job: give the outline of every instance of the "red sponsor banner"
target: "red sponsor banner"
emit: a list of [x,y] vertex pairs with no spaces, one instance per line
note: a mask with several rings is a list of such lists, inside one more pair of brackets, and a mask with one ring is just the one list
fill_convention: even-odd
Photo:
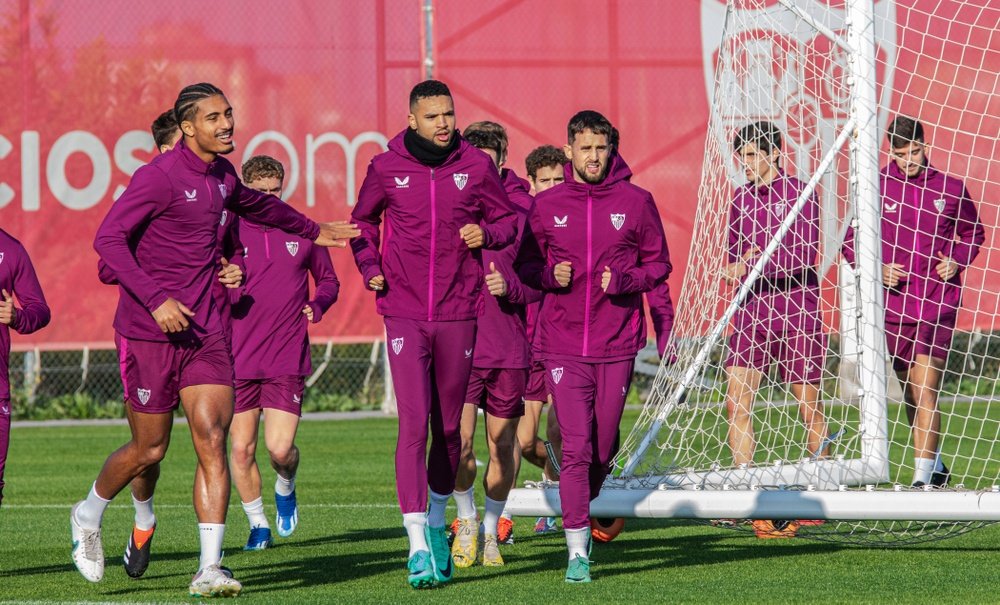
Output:
[[[186,84],[209,80],[225,90],[236,112],[237,150],[229,158],[237,165],[254,153],[267,153],[285,163],[287,202],[317,220],[347,219],[369,159],[406,124],[408,90],[423,77],[423,3],[416,0],[257,2],[221,1],[206,12],[204,3],[194,0],[164,2],[0,0],[0,181],[0,225],[28,248],[54,314],[50,327],[18,342],[54,346],[109,342],[118,290],[99,284],[92,241],[98,225],[132,173],[154,153],[148,126]],[[434,4],[433,55],[436,76],[452,86],[460,125],[485,118],[504,123],[512,139],[508,165],[523,175],[523,159],[536,145],[564,143],[566,119],[581,108],[592,108],[607,114],[622,132],[622,153],[635,173],[634,182],[652,191],[658,201],[674,261],[673,290],[679,292],[692,234],[709,111],[706,62],[714,61],[702,36],[720,28],[707,20],[720,0],[663,3],[655,0],[610,1],[585,6],[568,0],[493,0],[474,3],[438,0]],[[884,41],[896,58],[892,108],[924,114],[958,90],[969,99],[964,111],[926,116],[948,140],[937,142],[933,158],[972,176],[968,184],[975,200],[997,200],[995,135],[999,130],[995,79],[984,83],[982,74],[1000,71],[1000,52],[989,45],[989,32],[973,27],[962,37],[935,0],[896,3],[896,23],[942,33],[935,49],[909,47],[906,36]],[[382,323],[347,250],[331,252],[342,286],[340,301],[312,332],[318,337],[352,340],[382,337]],[[986,268],[999,262],[984,255],[967,274],[969,308],[996,308],[997,273]],[[996,206],[979,204],[986,226],[996,225]],[[975,324],[991,328],[993,313],[977,313]],[[749,9],[772,3],[746,2]],[[942,78],[942,63],[953,68]]]

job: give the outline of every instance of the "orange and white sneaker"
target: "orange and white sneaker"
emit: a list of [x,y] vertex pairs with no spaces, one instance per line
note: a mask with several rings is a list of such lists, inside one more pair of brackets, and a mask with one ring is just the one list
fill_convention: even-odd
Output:
[[499,544],[511,545],[514,544],[514,520],[502,516],[498,519],[497,528],[497,534],[496,539]]
[[759,520],[753,520],[752,525],[757,538],[762,539],[785,539],[795,537],[800,526],[797,521],[781,520]]

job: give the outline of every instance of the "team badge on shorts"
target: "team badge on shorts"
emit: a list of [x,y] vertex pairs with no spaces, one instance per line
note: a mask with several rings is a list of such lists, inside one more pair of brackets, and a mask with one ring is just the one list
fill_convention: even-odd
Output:
[[2,264],[4,256],[4,253],[2,252],[0,252],[0,264]]
[[286,247],[289,253],[294,257],[297,253],[299,249],[299,243],[294,241],[286,242]]
[[398,355],[403,347],[404,341],[403,336],[398,338],[394,338],[391,342],[394,353]]
[[473,351],[475,349],[466,349],[465,351],[464,349],[465,357],[467,359],[472,357]]
[[944,211],[946,206],[946,199],[943,197],[938,199],[934,200],[934,205],[939,213]]
[[141,404],[145,406],[148,402],[151,396],[151,390],[149,389],[138,388],[137,391],[138,398]]
[[610,214],[611,221],[616,230],[620,230],[624,224],[626,216],[623,212],[622,214]]
[[453,177],[455,184],[459,190],[463,190],[467,183],[469,174],[465,173],[454,173]]
[[563,375],[564,370],[563,366],[558,368],[555,368],[551,370],[552,377],[555,384],[559,384],[560,381]]

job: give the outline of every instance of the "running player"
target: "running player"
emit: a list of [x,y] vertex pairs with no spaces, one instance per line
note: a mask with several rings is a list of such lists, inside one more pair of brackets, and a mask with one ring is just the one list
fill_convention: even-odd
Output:
[[[508,199],[492,161],[457,135],[454,104],[447,85],[431,79],[418,84],[410,91],[408,128],[389,142],[389,149],[372,160],[352,214],[363,234],[351,242],[357,266],[367,286],[376,292],[376,308],[384,318],[392,353],[389,357],[397,401],[399,429],[395,460],[398,497],[409,541],[408,582],[415,588],[426,588],[451,580],[452,564],[445,527],[445,507],[453,491],[461,444],[459,425],[473,360],[476,319],[480,310],[483,279],[480,248],[499,249],[511,243],[516,233],[515,208]],[[384,214],[386,223],[383,243],[378,232]],[[432,435],[428,454],[428,424]]]
[[[882,274],[885,298],[885,332],[892,365],[903,386],[907,414],[911,427],[915,461],[913,487],[944,487],[949,483],[950,473],[940,456],[940,412],[938,408],[938,394],[961,301],[962,273],[976,258],[985,239],[985,231],[979,219],[975,203],[961,180],[938,170],[929,163],[923,125],[913,118],[898,115],[886,130],[891,160],[880,173],[881,198]],[[853,264],[855,259],[853,230],[849,230],[844,249],[845,257]]]
[[[239,239],[244,248],[240,259],[245,269],[246,283],[232,309],[232,341],[235,372],[235,408],[231,431],[232,444],[230,462],[234,481],[250,526],[250,533],[244,550],[262,550],[272,545],[272,535],[264,510],[261,493],[261,477],[255,456],[260,418],[264,417],[265,441],[272,467],[277,474],[275,484],[276,524],[278,536],[289,537],[299,522],[295,483],[300,451],[294,442],[300,416],[306,376],[312,373],[307,323],[318,323],[337,298],[339,285],[328,251],[301,237],[245,220],[239,220]],[[242,166],[242,178],[247,187],[281,198],[285,170],[278,161],[268,156],[254,156]],[[313,276],[315,287],[313,298],[309,297],[309,273]]]
[[616,449],[619,426],[637,352],[645,345],[646,333],[641,293],[649,291],[665,279],[671,268],[661,221],[652,194],[630,183],[631,172],[610,143],[613,125],[596,111],[581,111],[568,124],[566,182],[537,196],[515,265],[524,284],[545,290],[545,300],[539,312],[535,336],[538,350],[545,363],[547,384],[554,400],[563,446],[560,475],[560,497],[570,561],[565,576],[567,582],[590,582],[589,546],[591,537],[589,503],[599,493]]
[[173,411],[179,403],[185,409],[198,461],[194,485],[194,508],[199,521],[201,559],[189,589],[191,596],[232,596],[239,593],[242,585],[219,568],[230,482],[225,448],[233,407],[233,365],[212,288],[219,245],[218,225],[224,208],[311,239],[322,245],[344,245],[344,239],[357,235],[357,229],[342,223],[317,224],[275,198],[244,188],[231,164],[220,156],[233,151],[233,111],[221,90],[206,82],[184,88],[173,108],[184,137],[175,149],[139,169],[121,198],[111,207],[95,238],[95,247],[119,284],[120,298],[115,320],[116,336],[127,402],[133,410],[131,440],[108,457],[87,498],[74,506],[71,513],[74,563],[85,578],[96,583],[103,577],[104,560],[100,525],[107,505],[139,472],[163,459],[169,440]]

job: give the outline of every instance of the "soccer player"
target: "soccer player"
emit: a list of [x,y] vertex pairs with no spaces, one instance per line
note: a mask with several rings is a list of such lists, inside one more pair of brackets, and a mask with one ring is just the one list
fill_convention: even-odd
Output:
[[[301,237],[244,220],[239,220],[239,238],[244,251],[241,258],[247,281],[232,309],[232,340],[235,374],[235,407],[231,431],[232,444],[230,462],[234,481],[250,526],[250,533],[244,550],[262,550],[272,545],[272,536],[261,497],[261,476],[255,457],[260,418],[264,418],[265,440],[272,467],[277,475],[275,485],[276,523],[278,536],[290,537],[298,522],[295,481],[299,460],[299,450],[294,442],[300,416],[306,376],[312,373],[307,324],[319,322],[338,297],[339,285],[328,251]],[[247,187],[281,198],[285,170],[278,161],[268,156],[254,156],[241,167],[243,181]],[[311,300],[309,296],[309,273],[313,276],[315,290]]]
[[[882,272],[885,300],[885,333],[892,366],[902,384],[915,455],[913,487],[945,487],[951,473],[940,457],[940,413],[936,402],[961,301],[961,274],[976,258],[985,239],[985,231],[979,219],[975,203],[961,180],[937,170],[929,163],[923,125],[913,118],[898,115],[886,130],[891,160],[880,173],[881,200]],[[843,253],[849,262],[855,263],[854,232],[849,229]]]
[[168,109],[159,116],[154,121],[151,125],[151,130],[158,152],[162,154],[172,149],[180,139],[182,134],[173,111],[173,109]]
[[9,444],[11,421],[11,408],[9,374],[10,336],[11,329],[21,334],[30,334],[45,327],[50,321],[50,312],[30,259],[23,245],[0,228],[0,506],[3,500],[4,473]]
[[[479,532],[473,488],[477,470],[473,444],[479,407],[485,412],[489,460],[483,482],[485,491],[485,509],[483,520],[482,564],[486,566],[502,566],[504,562],[498,548],[499,524],[514,477],[514,452],[518,422],[524,411],[523,400],[530,358],[526,329],[525,304],[539,300],[540,293],[522,285],[512,269],[518,240],[501,251],[484,251],[482,257],[487,289],[483,313],[478,317],[473,365],[461,421],[461,456],[453,494],[458,509],[452,555],[456,567],[469,567],[476,562],[479,551]],[[518,206],[521,226],[533,202],[526,185],[512,170],[503,168],[507,154],[508,142],[506,130],[495,122],[476,122],[465,128],[463,135],[470,144],[488,154],[499,172],[510,201]],[[508,535],[513,527],[508,525]]]
[[184,408],[198,460],[193,492],[201,545],[200,563],[189,589],[191,596],[232,596],[240,592],[242,585],[219,568],[230,481],[226,455],[226,440],[233,410],[233,377],[232,360],[212,288],[219,245],[219,225],[224,208],[315,241],[318,245],[345,245],[344,239],[359,233],[353,226],[342,223],[317,224],[277,199],[244,187],[231,164],[221,156],[233,150],[234,113],[221,89],[203,82],[182,89],[173,108],[184,137],[176,147],[136,171],[128,188],[112,207],[98,231],[94,246],[119,284],[120,299],[114,323],[127,405],[132,407],[132,439],[108,457],[86,499],[75,504],[71,512],[74,563],[87,580],[97,583],[105,570],[100,526],[107,503],[147,467],[160,461],[168,445],[173,416],[178,403]]
[[[473,361],[476,321],[480,310],[483,279],[480,248],[497,249],[512,243],[516,233],[515,208],[507,198],[496,167],[488,157],[458,136],[453,99],[446,84],[429,79],[416,85],[410,93],[408,127],[388,143],[389,150],[372,159],[352,216],[363,234],[351,242],[355,261],[367,287],[376,292],[376,309],[383,317],[392,352],[389,357],[397,399],[399,430],[395,459],[397,492],[409,541],[408,580],[413,588],[427,588],[451,580],[452,564],[445,527],[445,506],[453,491],[461,444],[459,424]],[[383,242],[378,231],[384,215],[386,223]],[[428,454],[428,423],[432,437]]]
[[560,477],[560,497],[569,556],[566,582],[590,582],[589,544],[591,535],[589,501],[598,496],[617,446],[618,431],[636,355],[646,342],[642,295],[666,279],[671,267],[662,225],[652,194],[630,183],[631,172],[610,143],[613,125],[601,114],[587,110],[575,114],[568,123],[566,182],[538,195],[529,219],[515,266],[524,284],[546,291],[535,329],[536,347],[545,363],[547,385],[552,395],[563,442]]

